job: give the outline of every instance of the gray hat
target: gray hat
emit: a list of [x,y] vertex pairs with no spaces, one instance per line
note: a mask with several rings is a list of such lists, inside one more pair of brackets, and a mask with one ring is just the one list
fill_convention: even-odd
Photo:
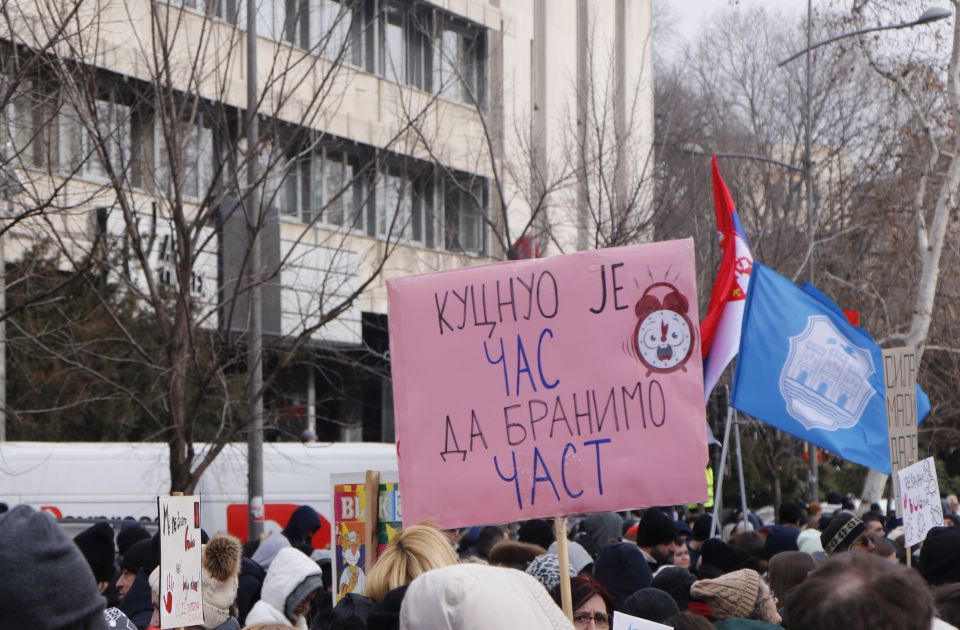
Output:
[[105,600],[99,595],[93,574],[84,556],[50,515],[36,511],[25,505],[21,505],[0,516],[0,565],[3,569],[0,578],[0,628],[18,628],[40,630],[71,628],[86,630],[107,630],[104,614]]

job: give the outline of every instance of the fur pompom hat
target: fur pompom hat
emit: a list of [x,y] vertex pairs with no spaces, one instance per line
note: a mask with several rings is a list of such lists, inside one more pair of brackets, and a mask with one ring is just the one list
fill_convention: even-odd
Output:
[[238,577],[241,565],[242,549],[239,539],[227,534],[216,534],[202,549],[202,582],[204,627],[210,629],[215,628],[227,621],[230,616],[230,609],[236,599],[238,587]]

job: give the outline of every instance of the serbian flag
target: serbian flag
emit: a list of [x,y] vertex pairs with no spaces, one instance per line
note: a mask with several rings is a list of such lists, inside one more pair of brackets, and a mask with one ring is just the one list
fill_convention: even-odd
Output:
[[716,217],[722,251],[722,258],[706,315],[700,326],[704,371],[705,400],[709,399],[710,394],[725,368],[738,353],[746,295],[753,264],[753,259],[730,193],[719,171],[717,159],[714,155],[712,159],[712,175]]

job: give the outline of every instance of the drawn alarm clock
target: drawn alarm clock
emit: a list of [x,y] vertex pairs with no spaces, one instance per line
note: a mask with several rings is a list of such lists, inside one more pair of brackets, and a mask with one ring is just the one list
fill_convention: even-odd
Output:
[[[689,304],[687,298],[677,290],[675,286],[667,282],[657,282],[647,287],[634,309],[638,319],[634,334],[634,348],[641,362],[649,369],[648,376],[651,372],[668,373],[680,369],[686,370],[685,365],[694,352],[696,329],[687,315]],[[666,291],[662,296],[662,300],[653,294],[655,290]]]

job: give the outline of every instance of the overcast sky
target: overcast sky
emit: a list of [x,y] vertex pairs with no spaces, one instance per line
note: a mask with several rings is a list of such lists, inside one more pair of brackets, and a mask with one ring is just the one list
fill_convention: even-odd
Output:
[[[740,0],[736,3],[729,0],[654,0],[655,12],[661,6],[667,6],[674,24],[675,41],[667,42],[658,42],[659,45],[667,45],[672,49],[682,46],[681,41],[693,39],[699,31],[702,25],[708,23],[712,15],[716,12],[734,5],[742,9],[747,9],[757,6],[761,6],[771,11],[778,11],[799,16],[805,15],[807,6],[807,0]],[[813,0],[816,9],[817,0]]]

